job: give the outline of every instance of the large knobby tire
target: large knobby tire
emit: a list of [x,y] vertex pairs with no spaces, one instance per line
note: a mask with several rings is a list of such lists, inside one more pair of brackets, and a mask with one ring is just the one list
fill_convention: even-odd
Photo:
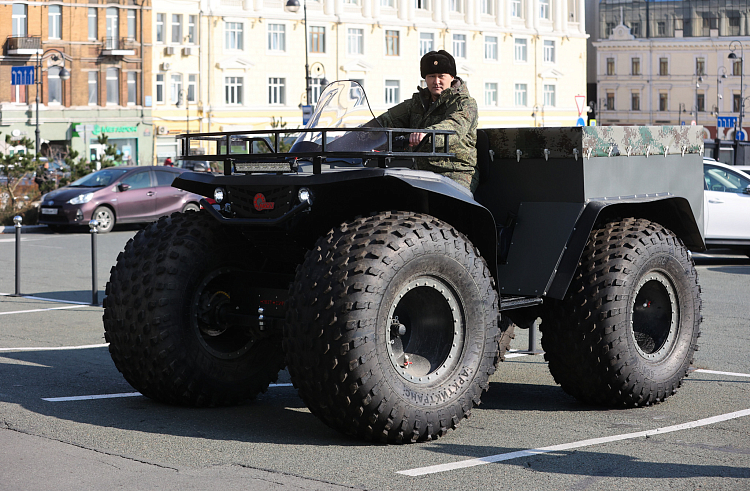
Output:
[[673,233],[658,224],[641,219],[622,219],[592,231],[573,280],[563,301],[554,302],[545,312],[541,326],[543,348],[553,377],[567,393],[586,403],[623,407],[643,406],[662,401],[677,390],[691,365],[700,332],[701,314],[700,289],[693,261],[685,247]]
[[442,436],[468,415],[486,388],[498,358],[503,357],[511,336],[502,336],[498,327],[498,293],[484,259],[465,237],[448,225],[433,217],[405,212],[382,213],[343,224],[319,239],[298,270],[288,304],[284,341],[287,363],[294,384],[311,412],[334,429],[362,438],[394,443],[424,441]]
[[254,258],[259,255],[250,253],[250,243],[239,234],[222,226],[206,213],[175,213],[148,226],[129,241],[111,271],[104,301],[104,324],[106,341],[110,343],[109,350],[117,368],[131,385],[146,396],[163,402],[193,406],[229,405],[254,397],[276,380],[283,363],[280,332],[261,332],[256,328],[238,325],[222,320],[221,309],[239,310],[244,304],[243,285],[255,280],[252,262],[238,258]]

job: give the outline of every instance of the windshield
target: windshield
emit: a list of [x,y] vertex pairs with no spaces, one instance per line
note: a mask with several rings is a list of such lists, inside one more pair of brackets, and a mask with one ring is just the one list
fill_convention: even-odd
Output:
[[125,169],[107,168],[85,176],[71,183],[69,187],[104,187],[113,183],[129,170]]
[[[341,131],[325,131],[327,151],[370,151],[385,143],[387,139],[386,132],[350,132],[345,129],[364,127],[380,128],[380,124],[376,121],[365,94],[364,90],[360,84],[351,80],[343,80],[330,83],[320,96],[316,109],[304,129],[325,128],[329,130],[341,129]],[[318,131],[302,132],[294,144],[291,151],[316,151],[323,143],[323,132]]]

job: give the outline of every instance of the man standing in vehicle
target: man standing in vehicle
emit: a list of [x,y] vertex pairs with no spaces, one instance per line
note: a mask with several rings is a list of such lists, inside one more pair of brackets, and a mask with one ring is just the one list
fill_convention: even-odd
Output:
[[[447,130],[455,130],[457,135],[449,135],[449,151],[457,155],[453,158],[436,159],[416,158],[416,169],[435,172],[451,178],[474,192],[478,184],[476,140],[476,133],[478,117],[477,103],[469,94],[467,86],[456,74],[456,64],[453,56],[444,50],[425,53],[420,62],[421,75],[425,80],[427,88],[419,88],[412,98],[395,106],[376,119],[383,127]],[[425,133],[418,132],[410,134],[409,145],[416,151],[431,151],[430,139],[425,137]],[[437,135],[436,149],[443,146],[443,135]]]

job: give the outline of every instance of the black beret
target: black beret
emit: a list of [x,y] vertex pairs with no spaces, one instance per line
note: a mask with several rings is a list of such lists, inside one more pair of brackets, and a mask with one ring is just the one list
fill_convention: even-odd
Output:
[[455,78],[456,76],[456,64],[452,55],[444,50],[442,50],[429,52],[422,57],[420,64],[421,74],[422,78],[426,78],[427,75],[432,74],[446,73]]

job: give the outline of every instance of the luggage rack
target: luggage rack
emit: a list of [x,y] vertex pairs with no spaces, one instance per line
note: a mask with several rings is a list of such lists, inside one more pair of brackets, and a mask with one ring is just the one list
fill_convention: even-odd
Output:
[[[359,128],[315,128],[290,130],[282,129],[182,134],[177,136],[181,141],[182,153],[181,158],[185,160],[220,161],[225,162],[224,175],[231,175],[235,172],[271,172],[282,173],[296,171],[296,160],[308,160],[313,162],[313,173],[320,174],[322,161],[327,157],[346,158],[367,160],[372,159],[377,160],[378,167],[385,168],[390,160],[397,158],[429,157],[434,158],[448,158],[456,156],[449,151],[449,139],[445,137],[440,149],[436,146],[436,136],[456,134],[454,130],[418,130],[428,135],[431,143],[431,152],[416,152],[400,150],[408,145],[408,138],[399,134],[415,132],[415,129],[357,127]],[[284,136],[302,133],[320,133],[322,143],[302,142],[300,150],[293,152],[280,152],[279,143]],[[207,154],[189,155],[192,142],[210,142]],[[343,148],[349,146],[357,148],[366,148],[373,145],[377,135],[382,133],[386,134],[386,142],[377,145],[377,149],[359,150]],[[336,133],[347,133],[339,137],[328,137]],[[261,151],[257,151],[256,145]]]

